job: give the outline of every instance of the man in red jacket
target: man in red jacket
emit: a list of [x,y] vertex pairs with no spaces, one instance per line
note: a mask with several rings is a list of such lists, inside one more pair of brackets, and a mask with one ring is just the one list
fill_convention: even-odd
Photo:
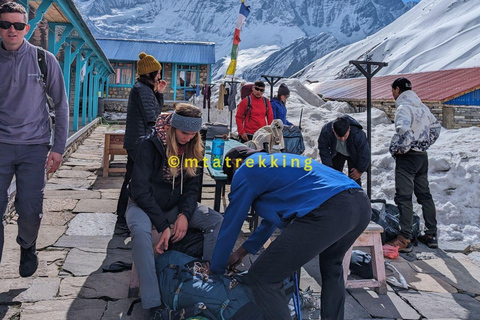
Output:
[[253,87],[252,93],[241,101],[237,109],[236,117],[237,130],[242,142],[245,142],[252,139],[254,133],[259,129],[267,125],[270,125],[273,120],[273,112],[270,103],[267,98],[263,97],[263,94],[265,90],[265,85],[263,81],[256,81]]

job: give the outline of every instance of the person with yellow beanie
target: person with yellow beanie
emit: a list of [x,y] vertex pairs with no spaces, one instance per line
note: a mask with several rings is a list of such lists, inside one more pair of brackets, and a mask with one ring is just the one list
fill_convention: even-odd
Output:
[[126,209],[128,202],[128,194],[127,187],[132,175],[135,157],[134,152],[135,143],[141,136],[145,136],[151,133],[156,121],[157,116],[161,113],[164,103],[164,98],[163,93],[167,84],[166,80],[162,80],[162,67],[155,57],[144,52],[140,52],[137,64],[137,69],[138,77],[130,93],[128,100],[126,126],[124,142],[124,149],[126,149],[128,157],[125,176],[117,206],[117,220],[114,233],[118,235],[128,235],[129,231],[126,224],[125,215]]

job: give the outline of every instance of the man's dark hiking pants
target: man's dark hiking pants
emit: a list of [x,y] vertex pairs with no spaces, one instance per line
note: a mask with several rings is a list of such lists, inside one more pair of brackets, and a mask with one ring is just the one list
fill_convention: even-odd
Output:
[[436,235],[437,230],[436,211],[435,207],[429,187],[428,176],[428,156],[426,152],[410,151],[404,154],[400,154],[396,155],[395,182],[396,192],[394,200],[400,211],[400,234],[407,239],[411,239],[413,220],[413,208],[412,197],[413,192],[417,198],[417,202],[422,206],[422,211],[425,222],[426,229],[425,233],[428,235]]
[[[17,243],[24,248],[30,248],[35,242],[37,238],[43,212],[43,197],[46,178],[45,171],[45,165],[49,149],[49,145],[17,145],[0,143],[0,222],[4,214],[8,204],[8,190],[14,174],[16,178],[16,184],[15,209],[18,216],[18,230]],[[4,240],[4,224],[0,223],[0,260],[1,262]]]
[[[351,170],[351,169],[355,168],[355,166],[351,158],[342,154],[338,151],[335,156],[332,159],[333,168],[338,171],[343,172],[345,161],[347,161],[347,165],[348,171],[347,175],[349,175]],[[354,181],[359,185],[360,187],[361,185],[361,178],[358,179]]]
[[355,188],[343,191],[328,200],[305,216],[294,219],[288,223],[282,232],[258,258],[249,270],[249,282],[253,291],[256,303],[261,310],[264,319],[278,320],[283,319],[291,319],[286,296],[283,289],[283,281],[308,262],[317,256],[319,257],[322,281],[321,312],[322,319],[344,319],[345,287],[342,262],[346,252],[367,226],[371,217],[371,209],[370,202],[363,189]]

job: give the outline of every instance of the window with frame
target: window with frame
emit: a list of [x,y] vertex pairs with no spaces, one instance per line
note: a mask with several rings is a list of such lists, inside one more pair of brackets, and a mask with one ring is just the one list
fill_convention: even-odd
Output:
[[198,70],[198,66],[186,65],[179,65],[177,68],[177,88],[191,88],[191,86],[197,84]]
[[109,78],[109,83],[112,85],[131,85],[133,80],[134,72],[134,63],[130,62],[111,62],[112,66],[115,71],[115,74],[111,74]]

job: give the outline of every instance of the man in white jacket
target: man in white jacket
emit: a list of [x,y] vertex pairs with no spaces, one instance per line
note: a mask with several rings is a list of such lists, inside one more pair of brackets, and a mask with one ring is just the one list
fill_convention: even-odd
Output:
[[415,92],[413,92],[411,82],[405,78],[398,78],[392,84],[392,94],[396,101],[395,128],[396,132],[392,138],[389,150],[396,160],[395,177],[396,194],[394,199],[400,211],[400,231],[398,237],[388,243],[399,247],[399,252],[412,252],[412,247],[410,241],[412,233],[413,217],[413,211],[412,194],[415,193],[418,202],[421,206],[426,228],[425,235],[419,239],[433,249],[438,247],[437,232],[436,209],[429,189],[428,174],[428,156],[426,150],[436,141],[440,134],[441,126],[428,107],[423,104]]

